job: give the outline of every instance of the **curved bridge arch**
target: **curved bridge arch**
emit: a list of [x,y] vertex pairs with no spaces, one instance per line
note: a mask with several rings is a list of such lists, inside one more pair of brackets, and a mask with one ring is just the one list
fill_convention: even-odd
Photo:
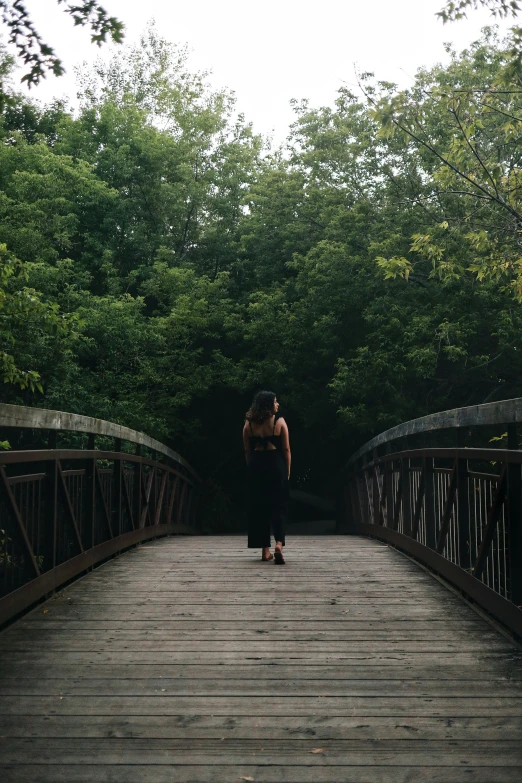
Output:
[[[200,478],[187,461],[172,449],[142,433],[102,420],[63,412],[0,404],[0,427],[48,436],[49,445],[56,446],[56,433],[87,434],[87,449],[39,448],[21,451],[0,451],[0,518],[1,522],[0,559],[0,624],[10,619],[38,600],[110,556],[146,540],[186,530],[196,525]],[[105,448],[96,449],[96,438],[103,438]]]
[[[518,636],[522,637],[522,460],[517,427],[522,421],[522,398],[436,413],[399,425],[375,437],[358,450],[349,460],[343,500],[343,518],[352,532],[374,536],[399,547],[438,573],[461,590]],[[447,447],[447,439],[452,433],[456,445]],[[491,448],[490,442],[503,443],[503,448]]]

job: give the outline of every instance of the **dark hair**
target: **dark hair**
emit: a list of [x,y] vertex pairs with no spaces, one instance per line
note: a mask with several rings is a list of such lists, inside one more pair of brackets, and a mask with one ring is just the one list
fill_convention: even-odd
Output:
[[254,397],[252,404],[246,415],[246,419],[257,424],[261,424],[268,419],[274,414],[274,402],[276,398],[275,392],[263,390],[258,392]]

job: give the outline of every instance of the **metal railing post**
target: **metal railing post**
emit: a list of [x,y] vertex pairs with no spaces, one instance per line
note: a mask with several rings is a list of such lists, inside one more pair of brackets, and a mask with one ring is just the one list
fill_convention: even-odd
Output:
[[468,461],[459,455],[457,469],[457,503],[458,525],[459,555],[459,565],[466,570],[469,570],[471,566],[470,557],[470,536],[469,513],[468,469]]
[[[135,511],[136,527],[141,527],[142,494],[142,464],[140,459],[139,461],[134,463],[133,501]],[[135,454],[139,457],[141,457],[141,448],[138,443],[135,450]]]
[[57,563],[57,525],[58,503],[58,472],[56,460],[49,460],[47,469],[46,488],[45,540],[44,569],[45,571],[55,568]]
[[[521,465],[516,463],[508,463],[507,468],[508,494],[508,504],[507,508],[509,539],[509,567],[510,599],[517,606],[522,606],[522,496]],[[514,450],[519,448],[516,424],[509,424],[508,429],[508,448]]]
[[379,525],[380,521],[380,501],[379,478],[379,465],[377,464],[378,456],[378,448],[373,449],[373,481],[372,492],[373,496],[372,501],[372,523],[375,525]]
[[427,455],[424,459],[425,481],[425,515],[426,537],[426,546],[435,550],[437,540],[435,518],[435,503],[434,480],[434,458]]
[[410,462],[408,458],[403,458],[401,461],[402,497],[403,525],[403,533],[409,537],[412,537],[412,520],[411,497],[411,490],[410,481],[413,475],[410,469]]
[[[114,496],[112,513],[113,515],[113,529],[116,535],[121,535],[122,531],[122,501],[123,497],[122,486],[123,474],[122,476],[123,462],[121,456],[114,460],[113,476],[114,486]],[[114,451],[121,455],[122,447],[122,441],[118,438],[114,438]]]

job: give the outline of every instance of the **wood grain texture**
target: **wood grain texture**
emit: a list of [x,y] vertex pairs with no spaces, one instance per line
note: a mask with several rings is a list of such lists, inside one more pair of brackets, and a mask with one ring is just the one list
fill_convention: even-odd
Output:
[[101,765],[38,765],[26,764],[17,766],[0,764],[0,773],[3,783],[94,783],[186,783],[240,783],[245,780],[253,780],[257,783],[520,783],[520,769],[512,767],[472,767],[380,766],[376,764],[361,766],[346,766],[330,765],[316,766],[275,764],[271,765],[260,765],[257,760],[252,764],[184,765],[157,764],[153,766],[136,764]]
[[260,783],[517,783],[522,779],[522,652],[428,574],[387,546],[360,537],[322,537],[290,540],[284,568],[258,560],[259,553],[247,550],[245,539],[178,537],[148,543],[94,570],[0,634],[0,778],[7,783],[93,783],[204,783],[250,779]]

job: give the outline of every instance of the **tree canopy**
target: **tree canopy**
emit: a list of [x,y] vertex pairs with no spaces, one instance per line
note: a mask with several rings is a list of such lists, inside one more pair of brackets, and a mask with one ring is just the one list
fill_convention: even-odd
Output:
[[284,148],[271,151],[244,118],[236,116],[232,94],[211,89],[204,75],[189,72],[185,50],[168,44],[151,27],[137,47],[126,47],[111,62],[83,73],[81,108],[75,116],[59,103],[42,107],[11,90],[1,108],[0,131],[0,360],[2,401],[62,409],[120,422],[170,443],[196,464],[211,489],[213,518],[223,527],[240,517],[239,489],[243,473],[240,429],[253,392],[272,387],[290,424],[297,484],[320,492],[332,486],[346,458],[362,442],[383,429],[431,411],[522,395],[522,347],[521,165],[518,138],[522,121],[521,92],[510,68],[510,49],[491,29],[463,53],[452,52],[449,65],[420,70],[408,91],[361,74],[361,95],[342,87],[332,108],[295,103],[295,120]]

